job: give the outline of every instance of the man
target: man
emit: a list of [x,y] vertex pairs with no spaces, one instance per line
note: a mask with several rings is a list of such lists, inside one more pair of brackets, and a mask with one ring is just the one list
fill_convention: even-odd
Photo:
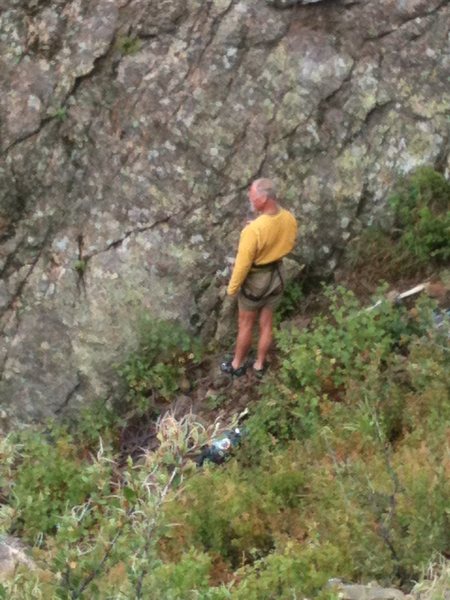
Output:
[[253,368],[256,375],[261,378],[266,368],[265,359],[272,341],[273,312],[281,300],[283,288],[282,258],[294,248],[297,231],[297,224],[294,216],[278,204],[274,185],[272,181],[264,178],[255,180],[250,187],[248,195],[253,212],[259,213],[258,217],[247,224],[241,233],[239,245],[234,267],[227,290],[229,297],[238,294],[239,315],[238,320],[238,333],[233,361],[221,363],[220,367],[223,372],[236,376],[242,376],[246,372],[245,359],[251,344],[253,326],[259,313],[259,335],[257,355]]

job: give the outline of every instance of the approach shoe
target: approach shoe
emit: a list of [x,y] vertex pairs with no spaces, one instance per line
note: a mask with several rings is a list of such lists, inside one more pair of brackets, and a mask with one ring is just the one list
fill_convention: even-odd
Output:
[[263,367],[260,369],[255,369],[257,368],[253,367],[253,372],[254,374],[257,379],[262,379],[267,371],[268,369],[268,364],[266,363],[264,363]]
[[236,369],[232,366],[232,361],[225,361],[220,364],[220,369],[223,373],[231,375],[236,377],[240,377],[245,374],[246,370],[246,366],[244,365]]

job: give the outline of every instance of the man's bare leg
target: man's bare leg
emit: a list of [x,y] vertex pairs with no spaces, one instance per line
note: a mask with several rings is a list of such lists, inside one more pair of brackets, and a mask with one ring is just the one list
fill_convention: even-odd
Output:
[[256,360],[254,364],[254,369],[259,370],[264,369],[265,359],[268,351],[272,343],[273,337],[273,308],[263,307],[260,313],[259,320],[259,332],[258,351]]
[[232,366],[235,370],[241,367],[246,357],[252,341],[252,331],[258,312],[256,311],[239,310],[238,321],[238,334],[237,338],[234,358],[232,362]]

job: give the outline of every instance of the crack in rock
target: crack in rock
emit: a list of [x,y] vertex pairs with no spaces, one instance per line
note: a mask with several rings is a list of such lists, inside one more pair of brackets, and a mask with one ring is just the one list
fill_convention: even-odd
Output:
[[66,396],[63,401],[54,411],[56,415],[61,415],[68,407],[71,401],[74,396],[80,389],[82,384],[81,377],[80,373],[78,371],[77,376],[78,379],[72,388],[67,392]]

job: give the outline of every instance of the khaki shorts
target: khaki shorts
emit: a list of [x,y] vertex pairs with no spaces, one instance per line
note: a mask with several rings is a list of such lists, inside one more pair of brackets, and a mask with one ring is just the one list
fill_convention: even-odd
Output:
[[[240,310],[255,311],[265,307],[275,309],[281,300],[283,292],[283,283],[282,278],[284,278],[283,268],[280,264],[277,269],[270,268],[266,269],[251,269],[241,289],[238,295],[238,305]],[[248,294],[259,299],[253,300],[246,297],[243,292],[242,289]],[[261,298],[262,292],[264,294]]]

